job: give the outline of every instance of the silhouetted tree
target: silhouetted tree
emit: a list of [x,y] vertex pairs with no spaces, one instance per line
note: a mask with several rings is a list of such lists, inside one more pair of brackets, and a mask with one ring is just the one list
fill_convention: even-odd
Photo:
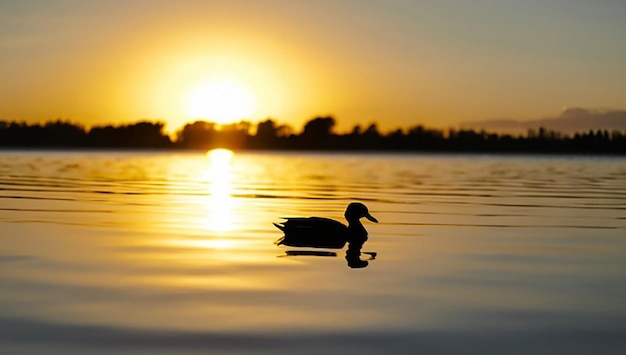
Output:
[[145,147],[150,148],[169,147],[171,144],[171,140],[163,131],[165,125],[161,122],[154,123],[148,122],[140,122],[135,124],[126,126],[125,129],[131,140],[130,146],[135,147]]
[[317,139],[321,139],[326,138],[332,134],[332,130],[336,123],[334,117],[317,117],[307,122],[304,127],[303,136]]
[[211,142],[210,147],[215,148],[221,147],[222,148],[238,149],[246,147],[247,139],[249,135],[250,127],[250,123],[246,121],[241,121],[239,122],[220,126],[220,129],[215,132],[215,139]]
[[354,136],[358,136],[361,135],[362,131],[362,127],[358,124],[354,126],[350,134],[350,135]]
[[289,146],[298,149],[320,149],[324,150],[333,149],[337,149],[335,136],[332,135],[332,131],[335,125],[335,120],[331,117],[316,117],[305,124],[302,134],[298,137],[290,137],[290,142]]
[[171,140],[163,131],[164,123],[159,122],[155,123],[143,121],[134,124],[115,126],[110,125],[93,127],[88,134],[88,138],[89,146],[95,147],[120,148],[167,148],[171,146]]
[[381,135],[378,130],[377,124],[375,123],[373,123],[369,125],[362,134],[363,135],[367,137],[372,139],[375,138],[379,138]]
[[202,149],[209,149],[211,142],[215,135],[216,129],[216,124],[212,122],[202,121],[196,121],[186,125],[177,133],[177,145],[183,148]]
[[280,139],[279,137],[280,127],[278,127],[273,119],[266,119],[266,120],[257,124],[256,134],[249,139],[249,147],[259,149],[275,149],[280,147],[279,141]]
[[290,136],[294,134],[294,130],[291,126],[284,124],[283,124],[277,127],[277,137],[281,138],[282,137],[286,137]]
[[277,131],[276,123],[272,119],[268,119],[264,121],[257,124],[257,128],[256,137],[261,140],[268,141],[273,141],[277,136],[278,129]]
[[81,126],[59,120],[46,123],[42,129],[42,139],[41,144],[47,146],[70,147],[77,147],[85,144],[87,135],[84,128]]
[[0,146],[17,147],[75,147],[84,146],[86,139],[85,129],[81,126],[59,120],[48,122],[43,125],[37,124],[29,124],[22,122],[5,122],[0,123]]

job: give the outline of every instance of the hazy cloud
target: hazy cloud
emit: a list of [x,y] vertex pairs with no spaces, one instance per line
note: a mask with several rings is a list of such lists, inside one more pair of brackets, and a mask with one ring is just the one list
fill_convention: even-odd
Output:
[[590,130],[605,129],[610,131],[615,130],[626,131],[626,110],[595,110],[577,107],[575,108],[567,108],[558,116],[525,121],[509,119],[499,119],[479,121],[465,122],[460,125],[464,128],[483,129],[490,131],[509,132],[524,132],[529,129],[536,129],[540,127],[565,133],[585,132]]

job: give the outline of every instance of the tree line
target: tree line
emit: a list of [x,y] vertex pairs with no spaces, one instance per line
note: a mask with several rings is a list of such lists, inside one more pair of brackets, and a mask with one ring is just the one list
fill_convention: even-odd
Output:
[[129,124],[96,126],[88,129],[81,125],[59,120],[40,124],[0,121],[0,148],[68,148],[153,149],[207,149],[220,148],[262,150],[316,150],[426,152],[464,152],[555,153],[585,153],[626,154],[626,131],[592,130],[569,135],[539,127],[521,135],[501,134],[469,129],[458,129],[439,130],[418,125],[382,133],[374,122],[366,126],[355,125],[349,133],[335,133],[336,122],[333,117],[314,117],[306,123],[300,133],[295,133],[293,129],[270,118],[255,125],[245,121],[223,125],[207,121],[198,121],[187,124],[177,131],[173,139],[164,132],[165,123],[144,121]]

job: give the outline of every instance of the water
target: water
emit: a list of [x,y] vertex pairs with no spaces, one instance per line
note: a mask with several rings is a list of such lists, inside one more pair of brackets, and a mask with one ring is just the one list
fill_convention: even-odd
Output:
[[[48,152],[0,151],[0,354],[89,354],[321,353],[464,353],[501,354],[582,353],[623,354],[626,345],[626,158],[506,156],[249,153],[109,152]],[[379,253],[364,269],[349,269],[341,249],[336,256],[286,256],[290,249],[272,244],[282,235],[272,224],[282,217],[315,215],[343,220],[344,207],[353,200],[364,202],[380,223],[364,223],[371,237],[362,250]]]

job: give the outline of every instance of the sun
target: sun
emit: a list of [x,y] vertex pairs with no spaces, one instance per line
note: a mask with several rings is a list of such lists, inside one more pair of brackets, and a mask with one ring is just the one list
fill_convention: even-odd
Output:
[[232,78],[210,78],[191,88],[186,96],[186,101],[185,106],[192,119],[203,119],[223,124],[232,122],[248,118],[254,112],[256,104],[254,95],[248,87],[244,83]]

